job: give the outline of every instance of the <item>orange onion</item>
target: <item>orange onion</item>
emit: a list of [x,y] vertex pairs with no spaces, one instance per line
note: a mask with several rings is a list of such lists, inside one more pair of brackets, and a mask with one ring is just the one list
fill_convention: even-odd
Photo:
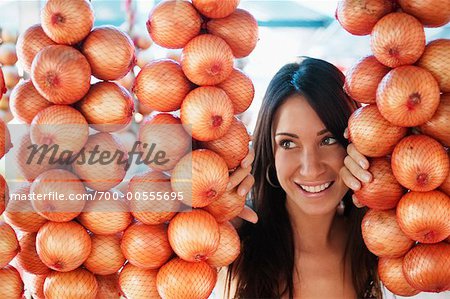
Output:
[[258,25],[256,19],[248,11],[241,9],[236,9],[233,13],[226,17],[218,19],[213,19],[207,22],[207,31],[213,35],[221,37],[230,47],[233,53],[234,57],[239,58],[246,57],[255,49],[258,38]]
[[52,272],[46,279],[44,285],[44,293],[46,299],[74,298],[81,299],[95,299],[98,289],[98,284],[94,275],[88,271],[80,268],[69,272]]
[[371,252],[380,257],[397,258],[405,255],[414,244],[415,242],[402,231],[397,221],[395,209],[383,211],[379,210],[370,209],[365,215],[362,221],[361,228],[364,241],[367,247]]
[[107,275],[105,276],[101,275],[97,275],[95,276],[98,284],[98,290],[97,294],[96,299],[120,299],[121,293],[119,287],[119,279],[117,274],[113,274],[111,275]]
[[2,28],[1,33],[1,40],[5,43],[17,43],[18,33],[17,29],[13,28],[8,26],[9,27],[6,27]]
[[124,77],[118,80],[114,81],[112,82],[114,82],[125,88],[127,91],[131,92],[135,81],[135,76],[133,70],[130,70]]
[[439,188],[439,189],[445,193],[449,196],[450,196],[450,172],[446,179],[441,185]]
[[343,1],[338,1],[338,5],[335,14],[335,16],[343,28],[353,35],[365,35],[370,34],[376,23],[385,15],[390,13],[394,9],[392,1],[386,0],[369,0],[359,1],[345,0]]
[[73,45],[83,40],[88,35],[92,28],[94,23],[94,11],[89,1],[85,0],[74,1],[56,0],[48,0],[41,11],[41,16],[42,27],[45,33],[54,41],[59,44],[64,44]]
[[[170,184],[170,177],[161,172],[155,171],[149,171],[142,174],[135,175],[129,182],[128,187],[127,194],[131,194],[132,198],[130,204],[130,209],[134,217],[145,224],[154,225],[165,223],[173,218],[179,210],[181,206],[181,201],[175,197]],[[152,200],[152,196],[156,199],[158,192],[161,192],[162,200]],[[163,198],[168,195],[170,195],[169,201]],[[148,197],[150,200],[144,200]]]
[[372,175],[373,179],[371,182],[367,183],[362,182],[362,188],[354,192],[355,195],[362,204],[372,209],[385,210],[394,209],[405,192],[404,188],[398,183],[392,171],[390,161],[384,158],[375,158],[370,160],[370,166],[368,170]]
[[217,271],[203,261],[194,263],[185,261],[178,258],[174,258],[160,269],[157,275],[157,288],[160,296],[165,299],[176,299],[180,298],[189,299],[205,299],[209,297],[217,281]]
[[198,12],[190,2],[183,0],[177,0],[175,1],[164,1],[155,6],[150,13],[149,18],[146,24],[148,32],[155,43],[163,47],[171,49],[183,48],[193,38],[200,34],[202,19]]
[[1,114],[5,115],[3,120],[9,122],[10,120],[14,118],[14,117],[10,112],[10,97],[12,90],[10,89],[8,90],[7,90],[5,94],[0,97],[0,110],[5,111]]
[[367,106],[361,107],[354,112],[349,119],[348,125],[349,133],[349,137],[351,141],[355,146],[359,152],[366,156],[373,157],[382,157],[391,153],[396,145],[407,133],[407,128],[396,126],[387,121],[380,113],[376,105],[369,105]]
[[445,240],[450,234],[450,223],[448,220],[450,216],[450,197],[439,191],[434,191],[425,192],[416,192],[412,191],[404,195],[398,204],[397,209],[397,217],[398,223],[404,233],[411,238],[422,243],[436,243]]
[[77,176],[68,171],[60,169],[53,169],[43,173],[37,177],[30,187],[30,193],[35,195],[37,199],[32,201],[33,207],[38,214],[49,220],[57,222],[66,222],[71,220],[78,216],[83,209],[85,202],[82,197],[86,192],[86,190],[83,184]]
[[3,268],[0,268],[0,281],[2,281],[2,286],[0,289],[0,298],[17,299],[22,299],[24,291],[24,285],[20,275],[18,271],[13,267],[13,266],[9,265]]
[[219,225],[212,215],[205,211],[201,210],[194,210],[186,212],[178,213],[170,222],[168,229],[168,236],[170,244],[173,249],[178,256],[183,259],[190,262],[195,262],[204,261],[211,257],[217,249],[219,245],[220,237]]
[[31,78],[35,87],[42,96],[49,101],[56,104],[73,104],[82,98],[88,91],[90,86],[91,72],[91,68],[86,58],[77,50],[71,47],[62,45],[53,45],[46,47],[37,53],[33,61],[31,69]]
[[[143,158],[146,164],[153,169],[163,171],[173,169],[178,162],[191,148],[191,137],[186,131],[182,124],[180,119],[170,114],[165,113],[161,113],[145,119],[140,126],[138,139],[140,143],[140,149],[143,154]],[[155,160],[150,156],[156,157],[158,152],[164,153],[164,157]]]
[[99,131],[106,132],[114,132],[124,128],[130,123],[134,112],[134,105],[133,100],[129,92],[123,87],[113,82],[98,82],[92,86],[86,95],[77,105],[78,110],[83,114],[90,126]]
[[249,148],[250,137],[244,124],[238,119],[234,117],[231,125],[227,132],[221,137],[217,139],[201,143],[201,146],[205,148],[213,151],[221,156],[225,161],[227,165],[230,170],[234,169],[239,166],[241,162],[246,156],[248,154]]
[[45,280],[48,275],[39,275],[31,274],[27,272],[23,272],[22,274],[24,278],[25,288],[29,293],[32,297],[34,299],[45,299],[44,290],[44,284]]
[[[157,225],[148,225],[141,223],[134,223],[124,232],[121,245],[122,251],[125,257],[131,264],[144,269],[157,269],[166,263],[171,256],[173,252],[170,246],[167,233],[167,228],[165,224]],[[150,247],[153,250],[149,250]]]
[[182,70],[190,81],[198,85],[214,85],[223,82],[231,73],[233,69],[233,55],[232,50],[225,40],[217,36],[210,34],[203,34],[192,39],[184,48],[182,52],[181,59]]
[[233,262],[239,256],[241,247],[240,243],[240,239],[238,234],[236,230],[231,223],[227,222],[219,224],[220,239],[218,248],[211,257],[207,260],[208,264],[214,267],[223,267],[227,266]]
[[19,120],[25,123],[30,124],[35,116],[42,110],[52,105],[52,103],[48,101],[43,97],[39,93],[33,85],[32,80],[24,80],[19,83],[13,90],[10,96],[9,104],[12,114]]
[[171,182],[172,189],[176,192],[182,192],[184,199],[184,204],[190,205],[195,208],[200,207],[205,207],[222,196],[226,189],[229,180],[228,169],[225,161],[218,155],[210,150],[200,149],[192,152],[183,157],[172,171]]
[[16,256],[20,249],[18,240],[16,234],[11,226],[3,221],[0,221],[0,268],[4,267]]
[[169,59],[162,59],[160,60],[155,60],[145,65],[141,70],[136,78],[133,90],[140,103],[154,110],[165,112],[174,111],[179,109],[183,100],[191,89],[191,84],[184,74],[179,63]]
[[450,3],[443,1],[432,1],[410,0],[398,0],[398,3],[404,12],[414,16],[422,22],[424,26],[429,27],[440,27],[446,25],[450,20]]
[[43,145],[48,145],[49,149],[54,145],[56,145],[56,151],[50,151],[56,153],[56,158],[60,157],[61,153],[66,150],[73,153],[78,153],[86,143],[89,133],[88,124],[84,116],[74,108],[64,105],[53,105],[43,110],[36,115],[31,124],[30,133],[31,141],[38,146]]
[[403,272],[403,257],[398,258],[379,258],[378,265],[378,272],[380,279],[389,291],[397,295],[406,297],[413,296],[421,292],[412,287],[407,281]]
[[395,12],[387,15],[377,22],[372,31],[371,36],[371,47],[373,54],[380,62],[389,67],[394,68],[404,65],[413,64],[420,58],[424,51],[425,47],[425,34],[423,26],[417,19],[410,15],[402,12]]
[[155,59],[155,55],[152,49],[147,49],[149,50],[141,50],[137,52],[136,59],[136,67],[137,65],[140,69],[144,68],[145,65],[149,63]]
[[234,110],[234,114],[238,114],[242,113],[248,109],[251,104],[253,100],[255,91],[254,86],[250,78],[244,73],[240,70],[235,68],[231,73],[227,79],[219,84],[217,86],[224,90],[232,102]]
[[193,0],[192,2],[196,9],[203,15],[209,18],[223,18],[228,16],[234,12],[239,4],[240,0],[216,1],[218,0]]
[[389,121],[395,125],[407,127],[420,125],[431,119],[439,105],[440,92],[437,82],[429,72],[419,67],[413,66],[403,66],[392,70],[384,77],[378,86],[376,100],[380,113]]
[[82,47],[82,52],[86,57],[90,64],[92,69],[92,74],[97,78],[101,80],[117,80],[125,76],[135,64],[135,48],[133,43],[129,36],[116,27],[107,25],[94,28],[84,41]]
[[237,188],[232,189],[226,192],[220,197],[207,206],[203,208],[206,211],[213,215],[218,223],[226,222],[238,216],[243,209],[245,204],[245,196],[242,196],[237,193]]
[[385,75],[389,72],[390,68],[389,68],[382,64],[373,56],[367,56],[357,61],[355,65],[352,66],[346,74],[346,78],[344,88],[348,95],[360,103],[372,104],[376,104],[376,92],[379,84]]
[[393,172],[399,183],[405,187],[414,191],[418,191],[423,192],[432,190],[440,186],[444,181],[449,173],[449,158],[443,146],[435,140],[425,135],[412,135],[405,138],[398,143],[393,152],[391,162]]
[[36,246],[36,233],[27,233],[22,235],[19,241],[20,246],[20,250],[16,257],[16,261],[20,268],[30,273],[37,275],[45,275],[50,273],[51,271],[40,259],[37,253]]
[[0,160],[6,153],[10,152],[9,151],[12,147],[11,139],[9,130],[7,126],[4,121],[0,119]]
[[37,234],[36,241],[36,247],[38,255],[42,262],[50,268],[57,271],[64,272],[72,271],[82,265],[89,255],[91,250],[91,240],[89,235],[85,229],[78,223],[72,221],[70,222],[61,223],[55,222],[48,222],[42,226]]
[[117,234],[113,235],[109,235],[105,236],[97,235],[91,235],[91,240],[92,248],[90,253],[87,259],[85,260],[84,265],[88,270],[95,274],[104,275],[108,275],[116,273],[123,265],[125,262],[125,258],[122,253],[120,245],[121,243],[121,236]]
[[2,215],[5,210],[6,203],[9,199],[9,191],[8,186],[3,176],[0,173],[0,216]]
[[15,65],[18,59],[16,52],[16,45],[12,43],[4,43],[0,45],[0,64],[7,66],[11,66]]
[[156,283],[156,279],[158,270],[147,269],[143,269],[132,265],[133,264],[127,263],[120,273],[119,278],[119,285],[121,290],[126,298],[140,299],[155,298],[160,298],[157,290]]
[[153,42],[147,32],[138,32],[140,33],[135,33],[132,35],[132,39],[134,44],[137,49],[145,50],[151,47],[153,43]]
[[450,65],[446,63],[443,57],[449,57],[450,53],[450,39],[438,39],[432,41],[428,43],[423,54],[417,63],[418,66],[423,68],[429,71],[434,77],[437,81],[442,92],[450,92],[450,79],[448,75],[450,72]]
[[442,292],[448,290],[450,283],[450,245],[443,242],[436,244],[419,244],[408,252],[404,258],[403,265],[403,272],[408,283],[415,289],[426,292]]
[[6,83],[5,80],[2,68],[0,68],[0,95],[3,96],[7,91]]
[[16,47],[17,51],[18,60],[21,65],[26,72],[30,73],[33,60],[40,50],[47,46],[56,45],[56,43],[47,36],[44,31],[40,24],[35,24],[24,31],[18,38]]
[[192,131],[192,137],[200,141],[210,141],[224,136],[232,124],[234,111],[232,102],[225,92],[220,88],[209,86],[205,86],[196,88],[187,95],[181,106],[180,114],[182,123]]
[[20,79],[19,72],[18,74],[18,69],[15,65],[13,66],[3,66],[2,68],[5,84],[6,88],[11,89],[15,87],[18,83]]
[[419,127],[419,131],[424,134],[429,136],[441,142],[445,146],[450,147],[450,128],[449,124],[450,118],[449,119],[450,111],[450,93],[441,95],[439,105],[436,111],[430,120],[426,122]]

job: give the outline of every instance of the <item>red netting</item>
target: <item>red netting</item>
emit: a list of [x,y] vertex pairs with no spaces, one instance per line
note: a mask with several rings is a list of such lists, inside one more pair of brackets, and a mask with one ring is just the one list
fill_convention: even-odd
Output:
[[156,279],[158,271],[156,270],[148,270],[139,268],[128,263],[125,266],[120,273],[119,280],[120,289],[127,298],[146,299],[154,299],[160,298],[156,286]]
[[75,298],[82,299],[92,299],[96,298],[98,288],[98,284],[93,274],[86,270],[80,268],[69,272],[58,272],[56,271],[50,274],[45,280],[44,289],[45,298],[48,299]]
[[37,252],[36,247],[36,233],[27,233],[22,235],[19,241],[20,246],[20,250],[16,257],[16,261],[20,268],[32,274],[39,275],[45,275],[50,273],[51,271],[40,259]]
[[91,251],[88,257],[84,262],[84,266],[90,271],[95,274],[104,275],[108,275],[116,273],[122,267],[126,260],[121,250],[121,235],[117,234],[113,235],[109,235],[105,236],[99,235],[91,235],[91,245],[92,243]]

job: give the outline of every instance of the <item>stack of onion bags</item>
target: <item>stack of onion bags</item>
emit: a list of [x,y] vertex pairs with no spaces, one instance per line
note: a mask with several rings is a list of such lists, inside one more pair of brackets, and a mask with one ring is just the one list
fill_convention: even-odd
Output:
[[2,66],[2,70],[0,76],[0,110],[8,112],[1,117],[6,121],[9,121],[12,117],[9,112],[9,100],[12,89],[16,86],[20,79],[19,70],[16,64],[18,60],[16,50],[17,34],[15,31],[2,28],[1,31],[0,59],[0,65]]
[[450,184],[448,148],[450,141],[450,39],[432,40],[427,45],[424,27],[438,27],[446,25],[450,20],[450,3],[446,1],[399,0],[398,5],[386,0],[371,1],[370,7],[365,1],[340,1],[336,13],[338,20],[347,31],[356,35],[371,35],[371,47],[373,55],[361,59],[347,73],[345,89],[352,98],[366,105],[355,111],[349,120],[349,138],[359,152],[370,158],[370,171],[373,175],[373,181],[362,186],[355,194],[362,204],[370,208],[362,221],[362,234],[368,249],[379,257],[378,275],[387,288],[397,295],[412,296],[421,292],[442,292],[450,289]]

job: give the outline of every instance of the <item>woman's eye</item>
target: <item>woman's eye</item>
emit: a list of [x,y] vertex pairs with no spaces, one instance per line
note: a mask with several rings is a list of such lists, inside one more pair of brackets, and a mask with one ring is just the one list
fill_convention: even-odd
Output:
[[279,144],[282,148],[287,149],[288,149],[292,148],[293,144],[293,142],[289,140],[281,140]]
[[337,140],[333,137],[329,136],[331,137],[326,137],[322,142],[322,144],[327,145],[331,145],[337,143]]

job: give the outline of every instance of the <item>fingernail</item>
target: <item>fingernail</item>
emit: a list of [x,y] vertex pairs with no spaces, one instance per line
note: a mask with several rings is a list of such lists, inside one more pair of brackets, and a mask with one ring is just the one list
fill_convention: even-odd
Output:
[[365,183],[369,183],[371,180],[371,176],[368,174],[364,174],[363,177],[363,179]]
[[360,187],[359,183],[355,183],[355,182],[351,184],[353,189],[359,189]]
[[243,188],[238,191],[238,195],[243,196],[245,196],[247,192],[245,188]]
[[226,192],[227,191],[231,190],[232,184],[230,181],[227,186]]
[[366,169],[368,166],[366,162],[362,160],[359,162],[359,163],[362,168]]
[[248,160],[244,160],[242,164],[243,169],[244,168],[247,168],[248,167],[250,163],[249,164]]

